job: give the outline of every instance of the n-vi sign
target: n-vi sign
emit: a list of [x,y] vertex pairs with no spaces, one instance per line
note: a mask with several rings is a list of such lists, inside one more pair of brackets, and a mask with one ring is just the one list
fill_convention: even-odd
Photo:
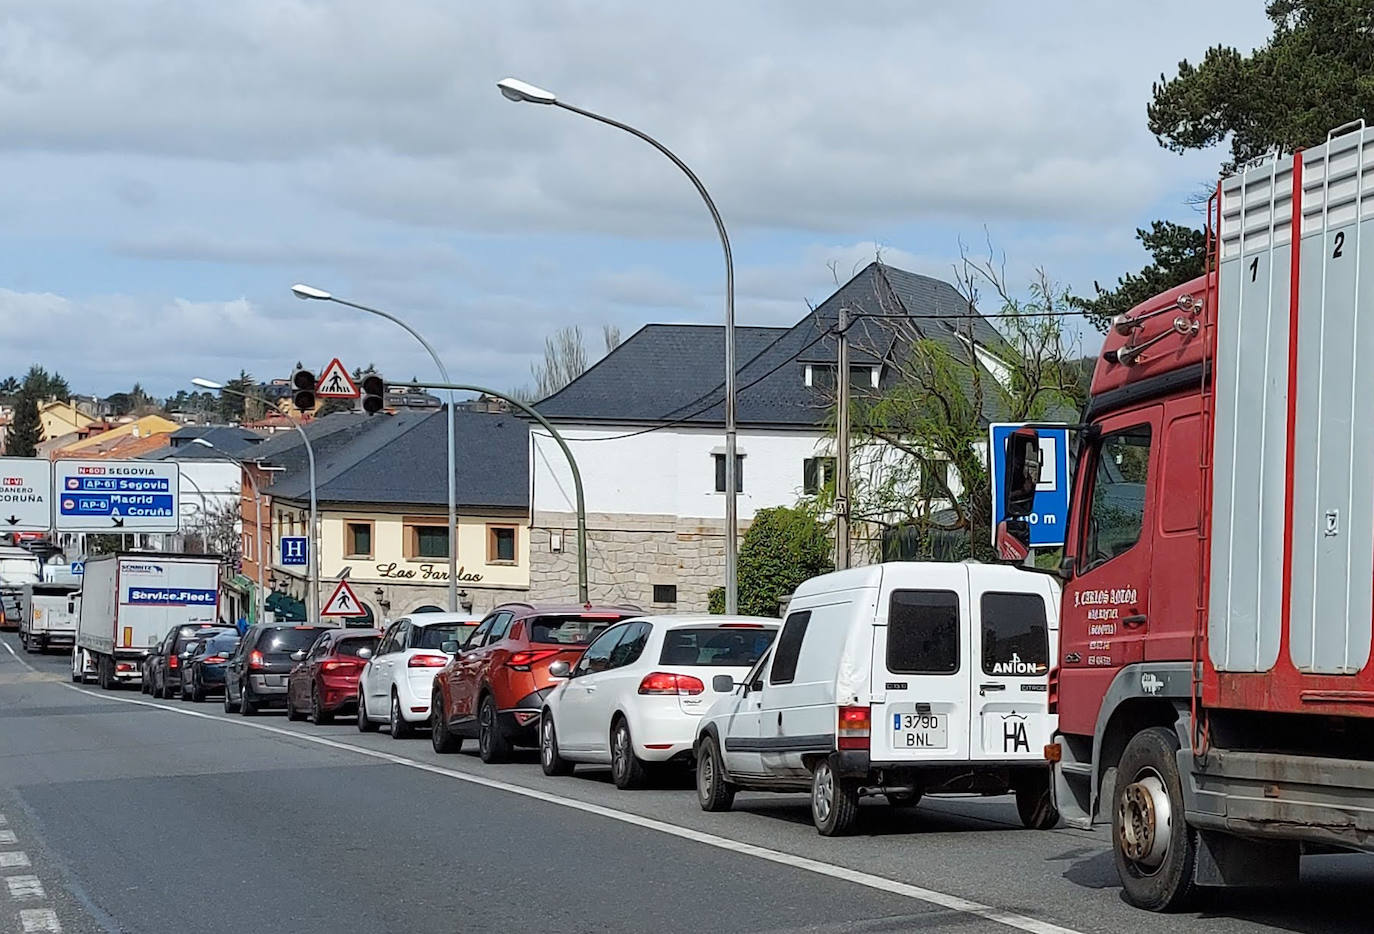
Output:
[[47,532],[52,526],[52,464],[44,459],[11,457],[0,459],[0,533],[28,531]]
[[[1037,486],[1033,511],[1026,518],[1030,534],[1029,547],[1054,548],[1065,543],[1069,497],[1068,427],[1044,427],[1037,425],[1041,462],[1040,482]],[[1005,471],[1007,438],[1022,425],[1012,424],[992,424],[990,428],[990,463],[993,515],[992,520],[993,544],[996,545],[996,529],[1003,518],[1002,487]]]
[[56,528],[61,531],[137,532],[176,532],[179,527],[179,466],[175,463],[148,461],[79,461],[59,460],[53,467],[56,502]]

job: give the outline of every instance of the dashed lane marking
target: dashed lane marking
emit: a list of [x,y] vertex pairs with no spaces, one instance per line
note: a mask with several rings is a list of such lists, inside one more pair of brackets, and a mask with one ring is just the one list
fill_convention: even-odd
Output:
[[17,843],[17,837],[14,831],[5,829],[0,829],[0,845],[12,845]]
[[24,909],[19,912],[22,928],[24,934],[61,934],[62,927],[53,909],[42,908],[40,909]]
[[0,869],[28,868],[32,865],[27,853],[20,851],[9,851],[7,852],[0,852]]
[[[725,850],[924,902],[955,912],[978,917],[1030,934],[1081,934],[1075,930],[1025,915],[945,893],[905,883],[842,866],[763,847],[651,818],[503,781],[443,767],[388,753],[256,722],[235,719],[129,698],[101,696],[103,700],[156,709],[175,714],[245,727],[299,741],[344,751],[591,814]],[[90,698],[94,693],[71,684],[64,686]]]
[[45,888],[37,876],[31,875],[16,875],[4,877],[11,898],[17,901],[28,900],[40,900],[46,898]]

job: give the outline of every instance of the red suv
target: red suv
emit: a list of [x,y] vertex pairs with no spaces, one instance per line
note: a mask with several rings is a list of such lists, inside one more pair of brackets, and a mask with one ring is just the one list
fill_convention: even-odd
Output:
[[512,745],[537,746],[538,723],[544,699],[557,682],[548,675],[549,665],[560,660],[575,664],[589,643],[606,628],[622,620],[643,615],[638,608],[626,606],[538,606],[516,603],[498,606],[489,613],[434,679],[431,706],[431,740],[437,753],[457,752],[465,738],[477,738],[481,760],[490,763],[506,760]]

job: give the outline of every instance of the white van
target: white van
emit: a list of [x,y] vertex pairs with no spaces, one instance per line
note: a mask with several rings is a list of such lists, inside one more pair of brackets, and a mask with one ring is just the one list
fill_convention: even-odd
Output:
[[813,819],[822,835],[840,835],[852,829],[861,795],[885,795],[893,806],[914,806],[925,792],[1015,793],[1021,818],[1027,827],[1048,828],[1059,820],[1049,792],[1049,765],[1044,756],[1057,719],[1049,710],[1049,667],[1058,650],[1059,586],[1052,577],[1004,566],[963,563],[895,562],[822,575],[797,588],[778,639],[739,685],[705,712],[696,736],[697,790],[703,810],[728,810],[738,789],[811,792]]

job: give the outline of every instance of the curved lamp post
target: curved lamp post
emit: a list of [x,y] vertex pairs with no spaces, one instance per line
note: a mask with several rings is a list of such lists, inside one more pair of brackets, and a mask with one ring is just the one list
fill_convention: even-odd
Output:
[[499,398],[520,409],[538,422],[553,438],[560,447],[569,464],[574,484],[577,518],[579,601],[582,605],[589,605],[586,536],[586,512],[582,480],[576,460],[564,438],[544,416],[526,403],[502,392],[475,385],[446,383],[436,384],[422,382],[405,384],[422,389],[473,392]]
[[[313,448],[304,429],[292,420],[292,426],[302,438],[307,454],[309,470],[309,518],[311,545],[308,583],[309,597],[309,606],[307,610],[307,621],[318,624],[320,618],[319,557],[320,533],[316,491],[316,464]],[[214,381],[202,378],[192,378],[191,383],[200,388],[222,392],[259,402],[269,410],[276,409],[268,400],[256,395],[241,392]]]
[[[454,398],[450,392],[448,411],[447,442],[448,472],[448,506],[449,560],[448,611],[458,613],[457,563],[458,541],[457,533],[455,424],[456,420]],[[299,299],[330,301],[384,318],[400,326],[416,339],[430,355],[445,383],[450,382],[450,377],[441,359],[431,344],[407,322],[388,312],[339,298],[326,291],[302,284],[295,284],[291,290]]]
[[640,130],[610,118],[566,103],[550,91],[514,78],[507,78],[496,83],[502,95],[512,101],[556,106],[629,133],[652,146],[676,165],[690,180],[705,203],[715,224],[722,245],[726,269],[725,335],[725,477],[726,573],[725,590],[726,614],[737,613],[737,490],[736,383],[733,263],[728,235],[719,212],[702,182],[684,162],[664,145]]

